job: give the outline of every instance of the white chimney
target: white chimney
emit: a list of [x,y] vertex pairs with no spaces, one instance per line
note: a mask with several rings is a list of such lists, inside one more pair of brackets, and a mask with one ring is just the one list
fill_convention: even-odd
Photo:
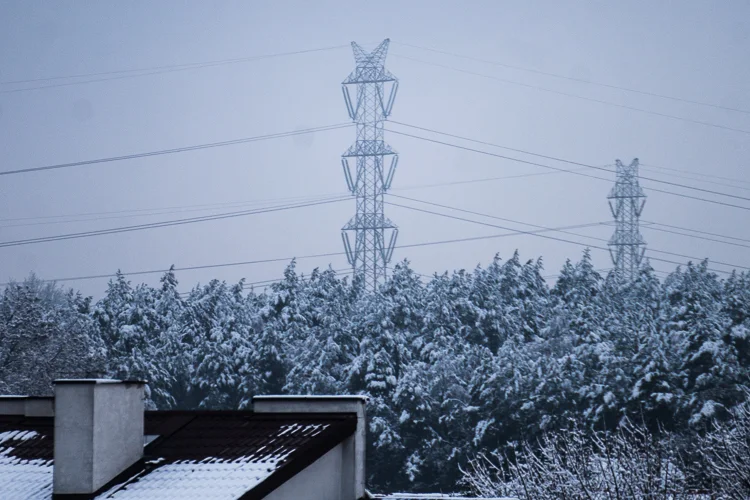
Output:
[[364,396],[314,396],[255,396],[252,400],[254,413],[312,413],[333,414],[337,413],[356,414],[357,422],[354,434],[343,442],[343,474],[347,483],[351,488],[345,487],[341,497],[356,499],[365,498],[365,480],[366,416],[365,408],[368,398]]
[[144,437],[144,382],[100,379],[55,380],[54,456],[53,493],[57,495],[92,494],[143,457]]

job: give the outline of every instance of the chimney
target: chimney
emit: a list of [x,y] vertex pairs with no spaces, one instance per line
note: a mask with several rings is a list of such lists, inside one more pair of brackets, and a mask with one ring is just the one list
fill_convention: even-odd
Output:
[[54,415],[54,399],[50,397],[22,396],[0,396],[0,415],[13,415],[31,417],[50,417]]
[[84,495],[94,493],[143,457],[144,437],[144,381],[124,381],[104,379],[76,379],[72,380],[56,380],[54,388],[55,401],[53,493],[55,497],[67,495]]
[[255,396],[252,400],[254,413],[322,413],[333,414],[337,413],[356,414],[357,420],[355,433],[343,442],[343,464],[344,468],[343,475],[350,478],[353,491],[345,492],[341,498],[365,499],[365,458],[366,436],[366,418],[365,407],[368,400],[367,396]]

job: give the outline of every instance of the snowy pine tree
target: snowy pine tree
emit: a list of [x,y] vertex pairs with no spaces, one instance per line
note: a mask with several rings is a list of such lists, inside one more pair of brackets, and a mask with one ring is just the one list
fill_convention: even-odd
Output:
[[728,334],[729,319],[722,309],[722,287],[716,275],[708,270],[707,260],[697,265],[689,263],[683,272],[678,269],[666,283],[668,308],[666,330],[675,337],[681,360],[680,375],[683,388],[688,394],[682,407],[691,423],[702,423],[725,413],[729,405],[741,399],[742,395],[739,386],[741,375],[737,352]]
[[285,387],[286,392],[297,394],[341,394],[347,391],[348,370],[356,354],[357,346],[350,323],[352,309],[358,298],[360,289],[347,281],[338,279],[335,272],[330,268],[323,272],[314,271],[303,289],[305,309],[300,313],[306,318],[304,331],[298,333],[296,339],[290,341],[287,348],[289,358],[295,360],[291,364]]
[[182,331],[183,346],[189,354],[191,370],[191,381],[189,395],[191,402],[189,406],[214,409],[236,409],[246,405],[252,395],[243,390],[246,385],[246,378],[254,376],[249,365],[252,354],[251,333],[252,325],[248,318],[242,293],[243,281],[231,287],[222,281],[213,280],[206,285],[195,289],[190,293],[186,310],[181,327]]
[[101,376],[104,370],[104,346],[91,318],[89,306],[90,300],[70,290],[64,291],[52,283],[44,283],[33,275],[21,283],[9,283],[0,299],[0,391],[6,394],[50,395],[52,391],[52,381],[57,378]]

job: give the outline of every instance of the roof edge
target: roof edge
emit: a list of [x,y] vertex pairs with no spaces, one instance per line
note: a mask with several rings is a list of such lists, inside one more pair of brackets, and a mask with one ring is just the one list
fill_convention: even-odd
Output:
[[81,384],[122,384],[131,385],[129,384],[143,385],[147,384],[147,381],[134,379],[130,380],[106,379],[85,379],[57,379],[53,381],[53,384],[58,385]]
[[364,395],[260,395],[256,396],[253,396],[252,401],[274,401],[278,400],[285,401],[308,400],[325,401],[359,401],[368,402],[370,398]]
[[308,444],[307,448],[297,456],[277,469],[265,479],[241,496],[238,500],[261,500],[279,487],[298,474],[355,433],[357,427],[355,418],[351,418],[350,425],[341,427],[332,432],[324,446],[314,447]]

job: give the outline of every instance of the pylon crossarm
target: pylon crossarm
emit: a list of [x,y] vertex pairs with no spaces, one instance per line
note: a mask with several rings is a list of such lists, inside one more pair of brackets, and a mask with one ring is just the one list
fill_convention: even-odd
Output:
[[396,96],[398,88],[398,81],[394,80],[390,90],[388,100],[382,108],[383,114],[387,118],[391,113]]
[[399,158],[397,154],[392,156],[391,162],[388,171],[388,173],[384,180],[383,186],[384,192],[390,189],[395,172],[398,162]]
[[348,113],[351,119],[354,120],[356,116],[356,112],[353,106],[349,89],[347,85],[342,85],[342,91]]
[[645,195],[644,194],[644,198],[641,202],[640,205],[636,211],[636,215],[639,217],[640,217],[646,202],[645,197]]
[[347,259],[350,265],[354,265],[355,261],[356,261],[355,256],[352,251],[352,250],[348,235],[346,232],[342,231],[341,235],[344,246]]

